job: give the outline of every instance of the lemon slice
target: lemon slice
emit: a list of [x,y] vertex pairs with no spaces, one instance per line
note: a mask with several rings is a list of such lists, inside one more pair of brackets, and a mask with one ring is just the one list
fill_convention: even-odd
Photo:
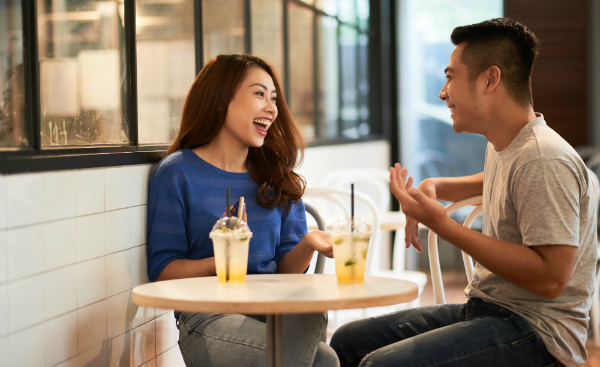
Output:
[[356,260],[353,258],[349,259],[347,262],[346,260],[345,266],[350,266],[356,264]]
[[343,238],[339,237],[340,238],[335,239],[333,243],[336,245],[341,245],[339,244],[343,243]]
[[362,256],[365,260],[367,258],[367,254],[368,250],[366,247],[365,250],[364,248],[362,252]]

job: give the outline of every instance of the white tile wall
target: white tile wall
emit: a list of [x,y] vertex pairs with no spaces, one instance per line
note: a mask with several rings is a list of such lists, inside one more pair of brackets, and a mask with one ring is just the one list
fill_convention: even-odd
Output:
[[104,170],[105,176],[105,210],[108,211],[130,207],[131,206],[130,184],[129,177],[130,167],[119,167],[117,168],[109,168]]
[[77,265],[71,265],[66,267],[45,273],[45,319],[47,320],[74,310],[78,309],[77,288]]
[[8,240],[8,276],[10,281],[16,280],[25,277],[40,273],[44,271],[44,247],[43,242],[45,227],[44,225],[23,227],[16,229],[8,230],[7,234]]
[[77,261],[80,262],[106,255],[106,243],[105,220],[105,213],[99,213],[101,214],[89,215],[76,218],[77,254]]
[[105,213],[105,219],[106,225],[105,229],[106,237],[106,253],[109,254],[127,249],[128,248],[132,247],[131,234],[131,209],[121,209],[108,212]]
[[45,322],[45,344],[46,348],[45,353],[46,366],[54,366],[62,362],[69,360],[77,355],[78,347],[78,336],[76,331],[78,323],[77,310]]
[[76,184],[75,189],[76,213],[79,216],[104,212],[104,201],[105,196],[104,185],[104,170],[100,169],[95,169],[91,170],[83,170],[75,172],[75,180]]
[[131,302],[131,287],[148,282],[146,252],[147,246],[146,229],[148,184],[154,165],[0,176],[0,366],[105,367],[121,361],[133,366],[184,366],[177,344],[178,335],[172,311],[138,307]]
[[19,330],[42,323],[45,317],[44,312],[45,296],[44,298],[45,282],[45,274],[35,276],[9,283],[8,289],[9,295],[8,299],[9,327],[9,333],[13,333]]
[[9,367],[20,367],[43,366],[45,365],[45,351],[46,347],[45,342],[45,324],[40,324],[10,335],[9,340]]
[[46,220],[55,220],[74,217],[76,213],[75,198],[75,175],[75,171],[57,171],[43,174],[44,182],[44,196],[45,202]]
[[43,235],[45,254],[45,269],[50,270],[77,263],[77,247],[76,218],[70,218],[46,223],[42,226],[44,230]]
[[78,296],[78,307],[83,307],[106,298],[106,257],[101,257],[96,259],[91,260],[77,264]]
[[46,218],[43,184],[43,175],[39,173],[27,174],[7,176],[7,188],[6,192],[7,198],[7,227],[10,228],[43,222]]
[[7,220],[7,195],[6,176],[1,176],[0,174],[0,230],[5,229],[7,225],[6,218]]

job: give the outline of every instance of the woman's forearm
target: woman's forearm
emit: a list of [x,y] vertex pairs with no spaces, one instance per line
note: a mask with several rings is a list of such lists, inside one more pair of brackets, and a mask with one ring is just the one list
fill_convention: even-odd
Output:
[[282,258],[279,262],[277,269],[277,273],[303,273],[309,266],[315,251],[307,243],[307,236],[305,236],[292,250],[282,257]]
[[177,259],[170,262],[162,271],[156,280],[157,281],[197,277],[211,276],[216,274],[216,271],[214,257],[197,260],[181,259]]

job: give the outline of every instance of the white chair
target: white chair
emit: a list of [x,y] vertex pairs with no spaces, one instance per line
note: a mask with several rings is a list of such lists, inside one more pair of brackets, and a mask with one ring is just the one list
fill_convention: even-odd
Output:
[[[592,304],[590,312],[591,316],[591,320],[594,337],[594,347],[600,348],[600,298],[599,294],[600,272],[596,271],[596,279],[595,290],[592,296]],[[600,183],[598,178],[594,172],[588,167],[588,173],[592,184],[596,202],[596,210],[598,210],[598,204],[600,201]],[[597,254],[597,260],[600,256],[600,249]]]
[[420,296],[427,281],[427,275],[420,271],[405,271],[405,259],[406,251],[404,241],[404,226],[406,222],[406,216],[400,211],[389,211],[391,194],[390,189],[389,171],[384,169],[370,168],[352,168],[332,171],[321,180],[320,187],[348,188],[353,183],[360,183],[362,189],[371,189],[376,197],[374,201],[380,224],[380,229],[396,231],[393,249],[392,270],[381,269],[380,263],[381,257],[384,253],[381,248],[382,242],[381,234],[377,239],[378,242],[373,242],[374,250],[371,271],[368,275],[394,278],[415,282],[419,288],[419,297],[402,307],[416,307],[420,306]]
[[[437,244],[437,234],[430,230],[428,240],[428,245],[431,274],[431,278],[434,295],[434,300],[436,304],[445,304],[445,297],[442,279]],[[483,211],[482,199],[482,194],[474,197],[453,203],[446,207],[446,211],[448,215],[461,208],[471,205],[476,206],[467,217],[463,225],[468,228],[470,228],[475,220]],[[468,281],[469,283],[473,278],[473,270],[474,268],[472,260],[470,256],[464,252],[462,252],[463,259]]]

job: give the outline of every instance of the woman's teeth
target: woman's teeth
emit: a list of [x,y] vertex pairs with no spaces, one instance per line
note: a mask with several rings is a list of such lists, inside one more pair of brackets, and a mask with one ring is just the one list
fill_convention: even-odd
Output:
[[270,120],[264,119],[257,119],[253,120],[253,123],[256,123],[265,126],[267,128],[269,128],[272,122]]

